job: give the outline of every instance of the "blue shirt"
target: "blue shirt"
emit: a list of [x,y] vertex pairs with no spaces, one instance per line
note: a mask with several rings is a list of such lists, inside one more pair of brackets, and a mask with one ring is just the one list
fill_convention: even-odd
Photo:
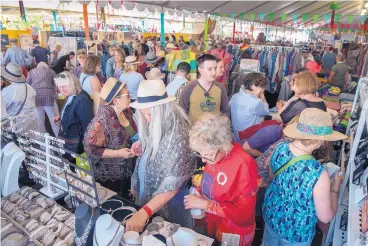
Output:
[[32,62],[33,58],[24,50],[16,46],[14,46],[8,49],[7,50],[4,58],[2,61],[2,65],[4,66],[8,64],[9,63],[13,63],[24,67],[29,66]]
[[253,125],[261,123],[261,118],[269,113],[268,104],[264,102],[251,93],[247,93],[241,89],[238,93],[234,94],[230,101],[231,118],[232,124],[234,131],[235,141],[239,142],[238,132],[244,130]]
[[109,79],[110,77],[114,77],[115,72],[114,65],[115,62],[114,57],[112,57],[108,59],[106,63],[106,79]]
[[43,62],[48,63],[48,56],[50,53],[48,49],[38,46],[37,46],[31,50],[31,57],[32,55],[35,59],[37,64],[38,63]]
[[128,91],[131,99],[137,99],[137,94],[138,88],[140,84],[144,79],[142,75],[140,73],[133,71],[134,72],[129,72],[127,73],[123,72],[120,76],[118,80],[121,82],[125,82],[127,86]]
[[325,53],[322,58],[323,68],[325,70],[331,70],[332,68],[336,63],[336,54],[332,52],[327,52],[329,53]]
[[80,76],[80,80],[83,90],[86,91],[91,97],[91,95],[93,92],[91,84],[91,79],[98,76],[94,75],[90,75],[83,73]]
[[[317,160],[302,160],[287,168],[274,178],[266,191],[263,206],[263,213],[264,219],[280,237],[292,243],[311,242],[314,236],[316,224],[318,219],[316,213],[313,198],[313,189],[322,173],[325,169]],[[271,157],[270,164],[273,174],[281,167],[295,157],[291,152],[289,148],[289,142],[285,142],[279,143]]]
[[187,83],[188,81],[187,79],[181,76],[175,76],[174,80],[166,87],[167,93],[170,96],[176,96],[179,89]]

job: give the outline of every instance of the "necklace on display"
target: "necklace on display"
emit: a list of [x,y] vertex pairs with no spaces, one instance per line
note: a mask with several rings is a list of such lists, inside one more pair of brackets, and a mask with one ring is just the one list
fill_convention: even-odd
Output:
[[[110,246],[115,238],[121,226],[121,225],[120,223],[117,227],[117,228],[113,236],[110,241],[106,244],[106,246]],[[94,237],[95,243],[96,241],[97,246],[100,246],[97,239],[96,234],[96,226],[95,228]]]
[[81,245],[86,244],[88,236],[90,232],[92,225],[93,214],[94,210],[92,208],[92,213],[89,221],[81,237],[78,237],[76,231],[74,232],[75,234],[75,242],[77,246],[83,246]]

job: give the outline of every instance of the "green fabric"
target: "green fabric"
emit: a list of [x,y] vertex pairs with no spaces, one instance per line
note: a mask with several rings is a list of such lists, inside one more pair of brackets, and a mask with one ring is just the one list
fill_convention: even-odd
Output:
[[315,158],[310,155],[304,154],[306,155],[301,155],[294,158],[287,163],[281,167],[275,172],[275,176],[276,176],[289,167],[298,162],[304,160],[311,160]]
[[128,126],[124,127],[125,129],[128,133],[131,139],[136,133],[134,129],[130,123]]

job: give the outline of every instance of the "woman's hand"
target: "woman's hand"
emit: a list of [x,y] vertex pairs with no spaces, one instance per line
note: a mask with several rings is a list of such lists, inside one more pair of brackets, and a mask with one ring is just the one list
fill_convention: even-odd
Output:
[[340,190],[340,186],[343,181],[344,177],[344,176],[343,172],[340,176],[340,171],[338,170],[336,170],[335,173],[331,186],[331,190],[338,191]]
[[279,100],[276,104],[276,107],[278,111],[282,109],[285,104],[285,102],[280,100],[280,102]]
[[149,219],[149,218],[146,212],[142,209],[141,209],[136,213],[127,221],[126,226],[126,231],[131,231],[142,232],[147,220]]
[[125,158],[125,159],[132,158],[135,156],[130,149],[126,148],[121,148],[123,149],[119,149],[118,152],[118,157]]
[[131,152],[136,156],[140,156],[142,154],[141,151],[141,144],[139,140],[134,143],[133,144],[131,148]]
[[209,205],[209,201],[205,199],[197,192],[194,194],[188,195],[184,197],[184,201],[185,209],[198,209],[207,210],[207,209]]
[[61,116],[56,116],[54,117],[53,117],[52,121],[54,122],[52,123],[56,123],[59,122],[61,118],[59,117]]

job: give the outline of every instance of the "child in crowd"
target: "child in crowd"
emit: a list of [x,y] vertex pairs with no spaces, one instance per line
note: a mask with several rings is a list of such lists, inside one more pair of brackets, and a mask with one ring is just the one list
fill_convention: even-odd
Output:
[[178,98],[179,98],[181,90],[188,82],[188,76],[190,72],[190,65],[186,62],[182,62],[178,64],[176,72],[176,75],[174,79],[167,87],[167,92],[169,96],[175,96]]

